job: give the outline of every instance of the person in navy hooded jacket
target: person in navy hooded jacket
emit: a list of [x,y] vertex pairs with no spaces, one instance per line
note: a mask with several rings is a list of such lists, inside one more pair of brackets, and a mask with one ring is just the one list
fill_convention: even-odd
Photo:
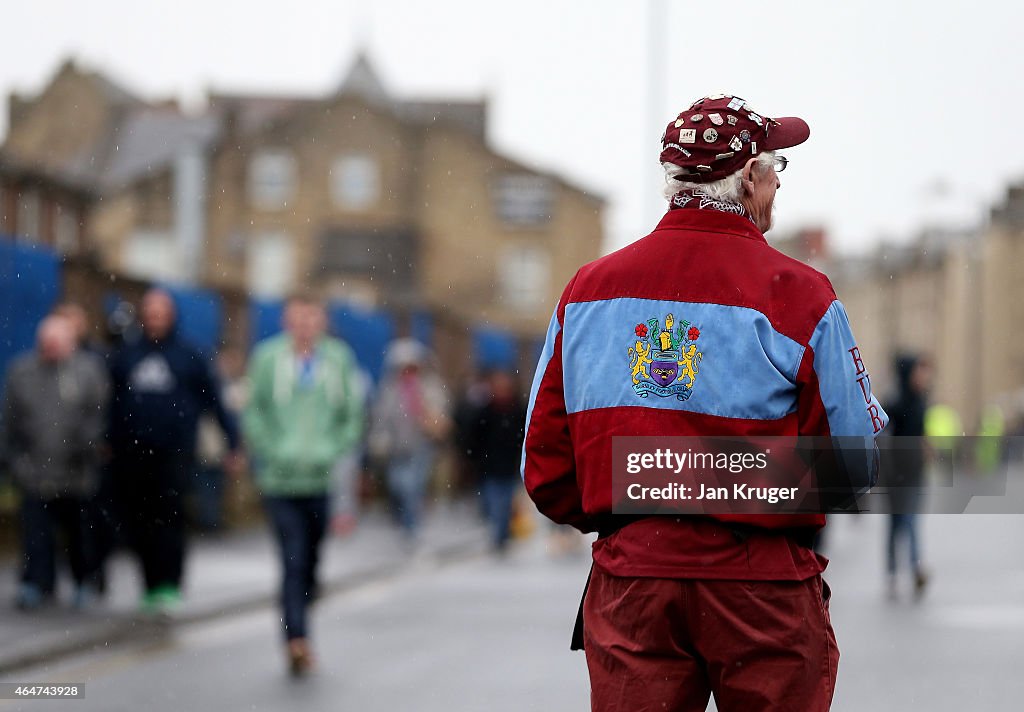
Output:
[[112,400],[109,439],[112,457],[111,472],[127,540],[140,558],[144,580],[143,610],[164,610],[180,600],[185,544],[184,491],[193,468],[198,418],[204,412],[214,412],[228,439],[233,458],[239,442],[237,424],[222,405],[217,381],[208,360],[178,336],[176,307],[170,293],[154,287],[143,296],[140,309],[142,337],[123,346],[111,359]]

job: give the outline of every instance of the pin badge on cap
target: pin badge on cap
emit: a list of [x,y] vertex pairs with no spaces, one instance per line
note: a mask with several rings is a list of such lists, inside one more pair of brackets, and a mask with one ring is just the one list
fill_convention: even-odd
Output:
[[718,132],[713,128],[709,128],[704,131],[703,136],[704,141],[708,143],[715,143],[718,139]]
[[678,118],[674,123],[675,128],[680,128],[685,122],[683,118]]
[[693,115],[690,118],[691,121],[696,123],[702,121],[704,117],[703,118],[703,114],[698,113]]
[[715,125],[720,126],[724,124],[724,120],[720,114],[716,113],[712,113],[708,115],[709,120]]
[[691,144],[695,143],[696,139],[696,129],[681,129],[679,135],[679,142],[686,144]]
[[739,138],[744,142],[750,142],[751,138],[750,130],[744,129],[739,132]]
[[728,109],[735,111],[741,110],[746,102],[742,99],[737,97],[733,97],[728,105]]
[[729,146],[735,153],[741,150],[743,146],[743,142],[738,136],[734,136],[729,142]]
[[749,113],[748,118],[759,126],[762,126],[763,124],[762,118],[758,115],[754,113]]
[[736,116],[732,115],[727,115],[726,119],[727,119],[728,124],[731,126],[736,126],[738,122],[738,120]]

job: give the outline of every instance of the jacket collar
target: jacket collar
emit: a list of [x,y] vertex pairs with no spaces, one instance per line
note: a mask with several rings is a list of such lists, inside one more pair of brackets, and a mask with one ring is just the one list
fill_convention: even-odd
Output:
[[669,210],[661,220],[654,232],[669,230],[680,230],[722,233],[759,241],[767,244],[767,240],[749,218],[715,210]]

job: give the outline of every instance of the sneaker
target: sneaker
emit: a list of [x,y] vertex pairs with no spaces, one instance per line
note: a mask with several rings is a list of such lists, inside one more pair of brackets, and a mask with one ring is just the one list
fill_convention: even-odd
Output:
[[143,613],[150,614],[167,614],[173,612],[181,604],[181,596],[180,589],[176,586],[168,584],[162,584],[146,591],[142,598],[140,607]]
[[141,613],[148,614],[154,614],[158,612],[158,604],[157,600],[156,589],[148,589],[142,595],[139,608]]
[[304,677],[314,670],[315,666],[314,659],[307,640],[303,638],[298,638],[288,641],[287,654],[290,674],[294,677]]
[[37,610],[54,598],[52,593],[44,593],[39,587],[34,584],[28,583],[21,583],[15,598],[15,605],[19,610],[26,611],[30,611]]
[[923,597],[929,581],[929,574],[923,568],[919,568],[915,571],[914,582],[914,591],[915,599],[919,600]]
[[76,588],[73,596],[72,603],[73,608],[80,610],[90,607],[99,600],[100,594],[95,586],[88,584],[79,584]]

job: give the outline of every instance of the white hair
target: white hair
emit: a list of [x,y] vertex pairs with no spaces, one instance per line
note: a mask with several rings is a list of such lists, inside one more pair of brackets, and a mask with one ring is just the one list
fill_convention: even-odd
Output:
[[[662,164],[665,172],[665,184],[663,188],[663,194],[666,200],[671,201],[672,197],[680,191],[698,189],[713,199],[739,203],[743,195],[742,188],[742,168],[730,175],[716,181],[708,183],[696,183],[679,180],[675,177],[684,173],[686,169],[671,163],[666,162]],[[774,163],[775,151],[769,151],[758,154],[756,164],[761,170],[765,170]]]

